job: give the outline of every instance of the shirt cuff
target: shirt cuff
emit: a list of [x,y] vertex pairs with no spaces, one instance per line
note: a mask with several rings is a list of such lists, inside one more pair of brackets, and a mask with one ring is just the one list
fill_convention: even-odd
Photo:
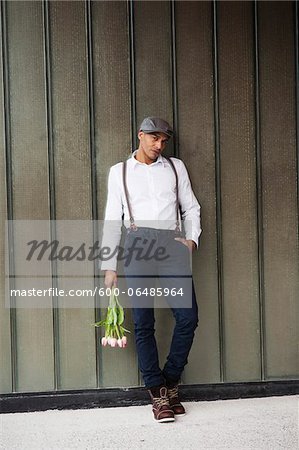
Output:
[[116,272],[117,270],[117,260],[114,258],[103,261],[99,260],[99,269],[102,271],[111,270]]

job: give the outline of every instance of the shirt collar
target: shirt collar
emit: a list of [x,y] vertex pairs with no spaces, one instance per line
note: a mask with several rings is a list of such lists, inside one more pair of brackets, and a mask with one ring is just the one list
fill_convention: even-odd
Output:
[[[140,162],[135,158],[135,156],[137,152],[137,148],[132,154],[130,159],[131,159],[133,166],[133,168],[136,168],[138,165],[143,164],[141,165],[145,164]],[[155,162],[151,164],[156,164],[161,163],[163,166],[164,168],[165,164],[165,158],[163,158],[161,154],[160,154]]]

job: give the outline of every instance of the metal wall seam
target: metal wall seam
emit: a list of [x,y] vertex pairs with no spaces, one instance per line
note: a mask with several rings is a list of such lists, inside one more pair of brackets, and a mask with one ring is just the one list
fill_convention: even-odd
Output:
[[[96,149],[95,146],[95,131],[94,108],[94,84],[93,41],[92,18],[92,4],[90,0],[86,0],[85,5],[86,40],[87,68],[88,84],[87,88],[88,92],[89,118],[89,135],[90,157],[91,181],[91,192],[93,232],[93,242],[99,242],[98,217],[97,179]],[[98,352],[101,348],[98,344],[100,336],[100,329],[95,327],[95,339],[96,361],[96,377],[97,389],[100,385],[101,353]],[[95,320],[96,322],[100,320],[100,304],[98,291],[96,291],[95,300]],[[97,258],[94,261],[94,288],[99,284],[99,278],[97,275],[99,269]]]
[[[4,136],[5,156],[6,178],[7,212],[7,229],[8,247],[7,245],[9,268],[9,289],[15,289],[14,269],[15,265],[14,252],[13,213],[13,191],[12,168],[11,139],[10,114],[10,106],[9,66],[7,42],[7,17],[6,2],[0,1],[1,15],[1,31],[2,60],[3,72],[2,76],[3,84],[4,108]],[[11,376],[12,392],[17,392],[17,346],[16,303],[16,299],[15,295],[10,295],[10,328],[11,350]]]
[[295,17],[294,18],[295,33],[294,39],[295,37],[295,89],[296,91],[295,96],[296,106],[295,104],[296,124],[296,134],[297,166],[297,205],[298,211],[297,209],[298,215],[298,234],[299,232],[299,10],[298,1],[294,1],[294,13]]
[[135,52],[134,29],[134,0],[127,0],[127,8],[128,26],[129,60],[130,82],[130,96],[131,118],[131,140],[132,150],[135,150],[137,147],[137,124],[136,101],[136,93],[135,60]]
[[253,4],[254,12],[254,53],[253,58],[254,62],[255,90],[255,136],[256,158],[256,198],[257,206],[256,210],[257,214],[257,232],[258,240],[257,244],[258,248],[258,264],[259,316],[260,349],[260,371],[261,380],[265,381],[265,334],[264,311],[265,307],[264,303],[265,299],[264,284],[264,251],[263,228],[263,197],[262,174],[261,138],[260,100],[259,66],[259,40],[258,5],[257,0],[255,0]]
[[174,138],[173,136],[174,142],[174,156],[179,158],[179,138],[178,115],[178,109],[177,86],[177,75],[176,52],[176,30],[175,7],[175,0],[170,0],[171,18],[171,51],[172,73],[172,87],[173,109],[173,118]]
[[218,27],[217,4],[217,0],[213,0],[212,5],[213,45],[213,67],[214,89],[214,120],[215,126],[214,130],[215,142],[215,180],[216,202],[216,218],[217,240],[217,250],[218,302],[219,332],[220,370],[220,381],[224,382],[226,377],[225,368],[225,341],[224,318],[224,300],[223,277],[223,256],[222,233],[222,213],[221,190],[221,169],[220,146],[220,126],[219,103],[218,57]]
[[[48,158],[48,169],[49,177],[48,181],[49,189],[50,237],[51,241],[56,240],[56,203],[55,180],[55,154],[53,138],[53,113],[52,102],[51,51],[50,28],[49,13],[50,15],[50,4],[49,0],[45,0],[42,2],[43,14],[43,32],[45,79],[45,91],[47,123],[47,136]],[[51,260],[52,282],[53,291],[52,298],[53,332],[54,375],[54,389],[59,391],[60,385],[60,366],[59,343],[59,319],[58,296],[53,292],[57,292],[58,283],[57,282],[57,260]]]

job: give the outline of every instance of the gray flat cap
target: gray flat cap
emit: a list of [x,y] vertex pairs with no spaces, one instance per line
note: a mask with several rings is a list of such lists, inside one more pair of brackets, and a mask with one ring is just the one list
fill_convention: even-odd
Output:
[[173,136],[173,130],[169,123],[164,120],[160,118],[154,117],[146,117],[142,122],[139,128],[139,130],[145,132],[143,133],[148,133],[161,132],[171,137]]

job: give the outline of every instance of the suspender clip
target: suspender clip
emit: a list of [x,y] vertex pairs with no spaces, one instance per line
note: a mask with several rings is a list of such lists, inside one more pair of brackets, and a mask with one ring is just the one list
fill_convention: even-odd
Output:
[[130,230],[133,231],[137,231],[138,229],[138,228],[134,222],[134,221],[133,217],[130,217]]

